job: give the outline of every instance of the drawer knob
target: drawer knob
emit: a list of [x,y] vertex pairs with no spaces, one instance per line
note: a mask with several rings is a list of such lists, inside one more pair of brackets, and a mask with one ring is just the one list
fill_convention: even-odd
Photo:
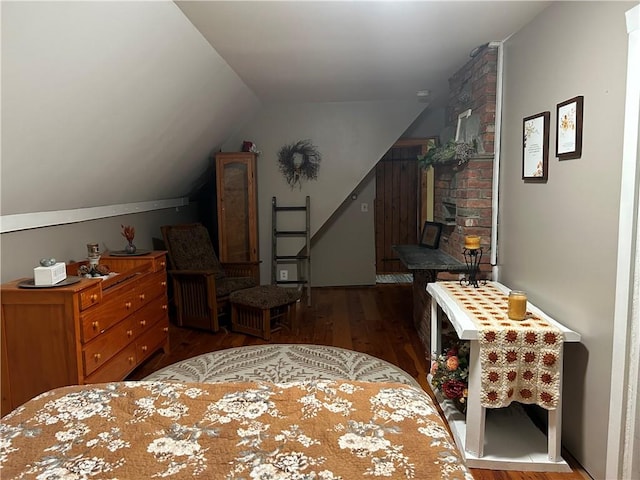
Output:
[[165,304],[162,305],[162,310],[166,311],[168,308],[169,307]]
[[169,331],[169,327],[163,327],[163,332],[167,333]]
[[99,322],[97,321],[93,321],[92,323],[92,327],[94,330],[98,330],[99,326]]
[[98,298],[98,295],[94,293],[90,295],[90,301],[92,302],[96,302]]
[[142,292],[139,296],[140,300],[142,300],[142,302],[145,298],[145,294],[143,293]]
[[125,308],[128,309],[130,309],[132,305],[131,302],[126,302],[125,304]]
[[135,363],[134,362],[134,358],[133,356],[129,356],[128,358],[128,362],[131,364]]
[[166,281],[162,281],[161,284],[162,287],[166,287],[167,285]]
[[127,330],[127,332],[126,332],[128,337],[131,337],[133,334],[133,330]]
[[143,345],[141,348],[142,352],[146,352],[148,350],[148,346],[147,345]]
[[160,263],[161,267],[165,268],[164,267],[166,266],[166,262],[165,261],[161,261]]
[[140,325],[144,327],[146,325],[147,321],[145,320],[140,320]]
[[100,361],[101,357],[101,354],[99,353],[95,353],[94,355],[94,359],[96,362]]

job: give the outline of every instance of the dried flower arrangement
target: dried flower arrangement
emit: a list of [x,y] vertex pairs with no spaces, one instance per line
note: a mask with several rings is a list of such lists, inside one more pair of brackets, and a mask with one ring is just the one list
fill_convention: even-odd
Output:
[[126,225],[121,225],[122,231],[121,233],[123,237],[125,237],[129,244],[131,244],[132,243],[135,236],[135,228],[132,226]]
[[468,342],[458,340],[452,342],[450,346],[432,362],[430,373],[431,375],[431,385],[436,388],[447,398],[453,401],[454,405],[464,414],[466,411],[468,392],[469,354],[470,347]]

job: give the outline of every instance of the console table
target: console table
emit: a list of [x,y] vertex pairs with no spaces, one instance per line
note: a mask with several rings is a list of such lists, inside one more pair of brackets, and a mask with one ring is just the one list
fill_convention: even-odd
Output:
[[[438,306],[447,317],[460,339],[470,341],[469,375],[466,419],[449,401],[436,391],[436,395],[444,411],[459,449],[469,467],[509,470],[566,472],[571,470],[567,463],[561,458],[562,366],[560,362],[560,393],[556,410],[548,410],[548,430],[546,436],[531,422],[519,403],[513,403],[507,408],[487,409],[481,405],[480,397],[481,381],[479,330],[469,311],[456,301],[442,282],[428,284],[426,289],[433,299],[431,306],[431,338],[432,352],[439,352],[441,348],[441,319],[438,315]],[[580,342],[580,334],[560,324],[529,302],[526,309],[559,329],[565,342]],[[487,282],[507,295],[510,289],[496,282]],[[481,286],[475,292],[481,295],[483,290]]]
[[428,316],[431,302],[430,297],[426,292],[427,283],[436,282],[438,271],[463,271],[467,268],[463,263],[439,249],[432,249],[418,245],[393,245],[393,249],[401,261],[413,274],[413,313],[414,325],[426,350],[430,353],[431,322]]

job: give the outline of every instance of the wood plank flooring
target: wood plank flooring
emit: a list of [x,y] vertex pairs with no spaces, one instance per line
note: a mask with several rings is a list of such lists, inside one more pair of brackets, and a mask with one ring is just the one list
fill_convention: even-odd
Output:
[[[216,334],[170,326],[171,351],[167,354],[158,352],[129,376],[131,380],[140,379],[159,369],[176,362],[204,353],[234,347],[272,343],[297,343],[335,346],[362,352],[385,360],[403,369],[416,378],[425,391],[431,395],[426,379],[428,367],[424,349],[413,326],[412,315],[412,290],[410,285],[379,285],[374,287],[316,288],[312,290],[312,307],[307,307],[305,302],[297,304],[297,312],[300,328],[297,335],[286,329],[274,332],[270,343],[259,338],[230,332],[226,327]],[[565,451],[562,455],[574,469],[571,473],[524,472],[471,469],[476,480],[581,480],[590,478]]]

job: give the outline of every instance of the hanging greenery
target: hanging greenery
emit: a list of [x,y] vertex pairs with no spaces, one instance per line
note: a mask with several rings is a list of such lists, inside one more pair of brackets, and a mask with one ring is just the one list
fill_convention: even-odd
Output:
[[464,142],[457,142],[452,139],[441,146],[431,148],[423,155],[419,155],[417,159],[421,167],[425,169],[435,164],[442,164],[457,160],[457,166],[460,166],[467,162],[477,149],[477,143],[475,139],[470,143]]
[[309,180],[316,180],[322,155],[317,151],[317,147],[313,145],[309,139],[305,139],[282,147],[278,153],[278,157],[279,169],[284,176],[286,181],[292,189],[297,185],[300,189],[302,181]]

